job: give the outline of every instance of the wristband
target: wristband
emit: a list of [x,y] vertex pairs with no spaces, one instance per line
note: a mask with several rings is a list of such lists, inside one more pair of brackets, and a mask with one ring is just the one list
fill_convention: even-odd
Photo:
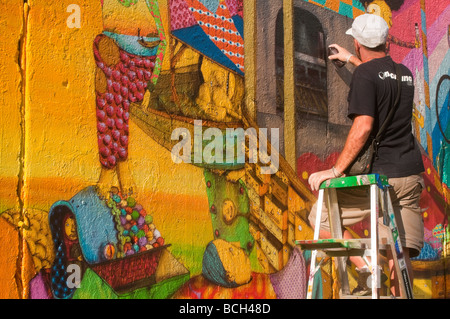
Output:
[[346,60],[346,62],[347,64],[352,56],[353,58],[353,56],[351,53]]
[[332,171],[335,177],[337,178],[342,176],[343,174],[338,171],[337,170],[333,165],[332,170]]

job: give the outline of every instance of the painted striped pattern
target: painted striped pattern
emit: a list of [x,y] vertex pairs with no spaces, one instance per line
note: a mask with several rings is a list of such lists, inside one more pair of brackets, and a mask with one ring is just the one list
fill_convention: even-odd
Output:
[[190,11],[198,22],[202,29],[213,43],[242,71],[244,71],[244,41],[242,36],[235,27],[234,21],[231,16],[225,2],[221,2],[217,8],[216,12],[212,12],[205,7],[202,3],[196,0],[186,0]]

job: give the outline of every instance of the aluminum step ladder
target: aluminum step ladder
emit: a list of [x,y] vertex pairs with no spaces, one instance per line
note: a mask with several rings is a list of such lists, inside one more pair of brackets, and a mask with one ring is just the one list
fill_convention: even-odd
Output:
[[[380,299],[380,288],[379,250],[385,250],[389,245],[392,253],[396,272],[398,276],[401,294],[402,298],[413,299],[412,287],[399,236],[389,192],[389,185],[386,177],[378,174],[369,174],[331,179],[322,183],[319,190],[317,206],[316,225],[313,240],[295,241],[304,250],[312,250],[311,256],[310,273],[308,282],[307,299],[312,299],[312,293],[315,275],[326,257],[335,258],[336,266],[341,288],[339,294],[341,299],[364,298]],[[349,187],[370,187],[370,238],[348,239],[343,239],[343,234],[336,189]],[[371,272],[371,285],[372,295],[364,297],[351,295],[348,279],[346,260],[349,256],[360,256],[364,258]],[[327,205],[332,239],[320,239],[319,237],[323,200]],[[379,231],[381,227],[386,229],[387,238],[379,238]],[[323,252],[325,256],[316,266],[316,261],[319,252]],[[379,224],[378,219],[380,210],[383,215],[383,223]],[[371,262],[366,258],[370,256]]]

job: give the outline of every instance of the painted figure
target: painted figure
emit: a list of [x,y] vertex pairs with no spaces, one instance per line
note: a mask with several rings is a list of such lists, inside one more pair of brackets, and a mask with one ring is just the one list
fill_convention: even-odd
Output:
[[65,220],[64,225],[64,237],[66,249],[67,261],[71,264],[75,264],[79,266],[81,270],[81,273],[84,273],[85,267],[85,263],[83,262],[83,258],[81,249],[78,238],[76,221],[73,215],[68,214]]
[[209,280],[221,286],[228,287],[237,287],[251,281],[251,270],[250,261],[244,250],[239,247],[219,238],[209,243],[203,257],[203,275]]
[[129,110],[132,103],[142,103],[145,95],[149,95],[157,81],[166,47],[165,33],[162,25],[157,0],[134,0],[130,1],[102,0],[104,31],[94,39],[93,49],[96,65],[96,81],[95,85],[96,95],[97,130],[99,158],[102,168],[98,183],[101,190],[109,191],[116,173],[122,193],[131,194],[135,189],[133,180],[127,164],[129,137]]

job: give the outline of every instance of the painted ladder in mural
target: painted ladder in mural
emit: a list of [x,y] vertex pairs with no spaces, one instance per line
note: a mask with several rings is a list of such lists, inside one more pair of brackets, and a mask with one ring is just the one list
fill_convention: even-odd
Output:
[[[201,52],[198,40],[191,46],[188,39],[179,33],[169,39],[171,68],[168,73],[160,71],[166,42],[156,1],[145,1],[156,24],[155,36],[140,36],[141,28],[134,34],[121,34],[105,20],[105,31],[95,38],[93,48],[96,65],[96,85],[97,129],[99,158],[102,168],[98,186],[86,188],[69,200],[55,202],[48,213],[55,257],[49,272],[41,272],[32,283],[43,291],[50,287],[47,295],[58,299],[78,298],[169,298],[189,277],[189,271],[176,260],[167,249],[170,245],[156,227],[151,214],[135,200],[136,189],[127,168],[130,117],[146,133],[169,151],[175,146],[170,134],[177,128],[184,127],[195,137],[193,119],[201,118],[204,129],[215,128],[224,132],[228,128],[258,128],[245,115],[242,109],[243,83],[242,3],[238,1],[221,1],[212,17],[217,24],[212,25],[209,18],[211,11],[199,2],[191,1],[188,11],[205,34],[205,40],[220,50],[211,55],[211,50]],[[278,296],[282,296],[283,275],[291,278],[297,267],[293,265],[285,269],[288,264],[299,264],[303,258],[294,251],[294,239],[308,238],[311,232],[305,221],[308,204],[314,197],[299,181],[291,167],[281,157],[280,170],[273,176],[261,174],[261,165],[240,163],[236,159],[218,164],[202,162],[194,164],[204,169],[206,193],[210,204],[210,214],[215,240],[208,246],[204,256],[204,273],[208,273],[209,264],[214,265],[218,258],[207,258],[209,250],[235,243],[241,248],[244,260],[255,248],[264,273],[278,273],[272,277],[272,282],[278,282]],[[198,63],[186,68],[176,68],[179,58],[187,48],[200,52]],[[73,267],[80,270],[81,285],[69,287],[65,284],[71,280],[70,273]],[[226,278],[218,282],[224,286],[234,286],[239,280]],[[119,187],[111,187],[111,175],[114,171],[119,176]],[[119,4],[131,9],[139,3],[134,1]],[[118,6],[116,1],[104,0],[102,5]],[[301,296],[301,284],[294,296]],[[203,141],[202,150],[208,144]],[[218,32],[217,23],[222,25]]]
[[[193,146],[196,133],[194,119],[202,118],[202,134],[209,128],[219,129],[225,138],[227,129],[243,129],[254,128],[259,132],[258,127],[243,110],[243,46],[242,1],[186,1],[174,0],[170,1],[172,33],[168,43],[171,49],[170,63],[171,67],[170,73],[162,73],[148,104],[132,103],[130,107],[131,117],[141,129],[170,151],[178,141],[171,138],[172,132],[178,128],[188,128]],[[221,163],[194,163],[193,156],[190,162],[194,165],[204,168],[204,173],[214,238],[237,243],[248,255],[255,249],[263,273],[274,273],[283,270],[288,263],[295,245],[294,239],[305,239],[312,236],[312,231],[305,221],[309,203],[315,198],[298,179],[293,170],[281,156],[279,172],[271,176],[261,173],[261,163],[254,164],[238,162],[235,154],[234,160],[230,162],[224,159]],[[199,53],[198,63],[188,68],[176,68],[180,58],[187,49]],[[203,149],[208,146],[208,141],[202,141]],[[222,145],[226,148],[226,137]],[[248,148],[245,157],[248,159]]]
[[[306,204],[313,196],[299,181],[293,186],[282,169],[289,169],[286,163],[279,173],[272,177],[260,174],[260,166],[240,163],[229,163],[214,165],[196,164],[205,168],[205,177],[215,237],[235,242],[237,234],[245,234],[241,240],[241,247],[249,253],[256,243],[258,252],[262,249],[265,253],[258,253],[266,270],[272,269],[281,270],[288,260],[290,250],[293,244],[295,224],[304,222],[304,233],[308,229],[301,216],[293,217],[302,211],[306,215]],[[191,137],[195,137],[193,119],[188,116],[197,109],[197,114],[204,117],[202,124],[205,130],[211,127],[221,129],[224,137],[227,128],[257,128],[256,123],[249,124],[241,109],[243,80],[237,67],[227,62],[225,53],[216,53],[197,41],[199,36],[193,36],[197,32],[201,34],[200,27],[209,24],[199,19],[204,17],[191,14],[194,10],[201,11],[205,16],[218,15],[215,19],[226,20],[231,16],[233,21],[237,21],[234,28],[214,25],[210,24],[210,28],[224,34],[236,34],[236,29],[240,29],[242,35],[242,11],[222,15],[218,12],[212,12],[205,7],[190,9],[184,1],[171,1],[173,46],[180,47],[178,53],[174,54],[171,64],[174,70],[179,56],[187,46],[201,53],[201,65],[193,70],[190,77],[194,79],[200,78],[199,69],[204,80],[203,84],[198,84],[198,97],[186,97],[193,82],[182,80],[188,76],[177,73],[171,73],[172,86],[176,80],[177,85],[172,88],[173,96],[171,100],[174,105],[179,100],[178,112],[170,114],[154,109],[153,105],[145,106],[131,105],[131,116],[143,130],[169,150],[179,141],[171,141],[171,133],[178,127],[189,127]],[[238,219],[240,214],[245,214],[245,228],[250,228],[251,237],[248,231],[242,232],[238,223],[231,227],[233,219],[219,216],[228,205],[233,215]],[[232,188],[239,194],[245,194],[245,203],[227,202],[220,198],[233,192]],[[213,114],[207,112],[201,114],[205,101],[216,111],[220,110],[224,99],[231,102],[223,113]],[[235,47],[239,48],[243,47],[242,40],[236,41]],[[260,223],[269,231],[262,233],[259,227]],[[220,9],[226,9],[225,5],[234,1],[219,4]],[[223,67],[217,66],[206,60],[212,59]],[[295,174],[290,170],[291,179],[297,180]],[[203,35],[205,42],[212,37]],[[189,36],[197,40],[191,44]],[[203,91],[201,87],[212,85]],[[214,95],[209,93],[211,89],[215,90]],[[219,95],[223,87],[223,95]]]

